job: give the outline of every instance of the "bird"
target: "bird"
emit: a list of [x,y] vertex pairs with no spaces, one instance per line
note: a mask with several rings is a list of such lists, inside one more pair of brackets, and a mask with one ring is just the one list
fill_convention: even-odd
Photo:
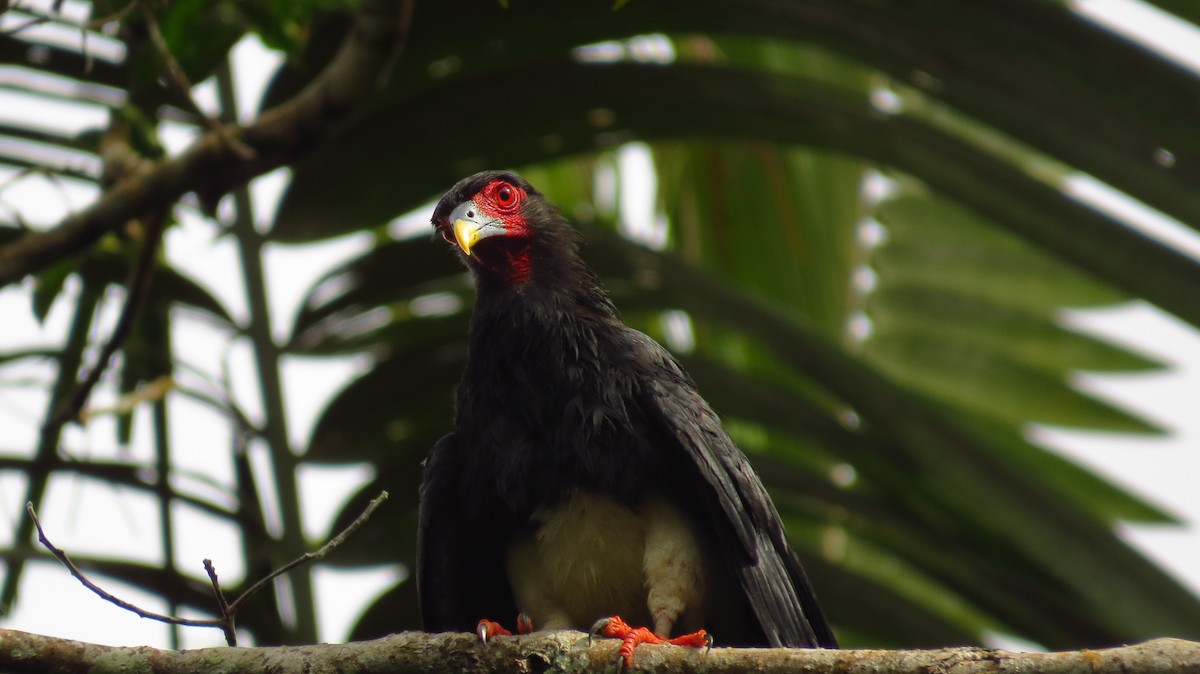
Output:
[[425,461],[420,490],[416,583],[423,629],[428,632],[477,631],[482,639],[512,632],[498,622],[515,616],[517,631],[575,629],[623,639],[620,654],[629,666],[634,647],[643,642],[711,646],[714,634],[722,645],[837,648],[837,641],[762,482],[676,359],[652,338],[625,325],[598,278],[581,257],[579,232],[537,189],[514,172],[490,170],[461,179],[438,201],[431,218],[434,230],[468,267],[476,289],[465,368],[456,393],[453,431],[436,442]]

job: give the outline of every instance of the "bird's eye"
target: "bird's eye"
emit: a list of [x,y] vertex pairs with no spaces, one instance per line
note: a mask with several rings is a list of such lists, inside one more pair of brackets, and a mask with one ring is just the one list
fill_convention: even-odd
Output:
[[501,185],[496,192],[496,200],[498,206],[505,207],[509,207],[516,203],[516,192],[510,185]]

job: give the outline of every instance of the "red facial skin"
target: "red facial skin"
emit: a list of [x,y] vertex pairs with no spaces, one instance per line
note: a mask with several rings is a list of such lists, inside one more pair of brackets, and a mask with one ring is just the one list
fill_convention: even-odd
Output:
[[[482,216],[503,221],[506,233],[480,241],[472,252],[479,264],[499,274],[513,284],[528,282],[532,267],[529,252],[529,238],[531,234],[522,212],[522,204],[527,195],[524,189],[502,180],[494,180],[477,193],[472,200]],[[453,244],[453,235],[445,228],[442,236]]]
[[528,234],[528,230],[521,212],[521,204],[527,195],[524,190],[503,180],[494,180],[483,188],[474,198],[475,203],[484,215],[503,220],[509,228],[510,235],[518,234],[513,228],[518,228],[520,234]]

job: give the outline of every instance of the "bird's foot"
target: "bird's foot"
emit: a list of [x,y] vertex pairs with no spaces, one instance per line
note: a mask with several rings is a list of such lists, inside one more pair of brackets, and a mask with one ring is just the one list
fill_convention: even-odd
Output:
[[622,658],[625,669],[631,668],[634,650],[641,643],[660,644],[668,644],[692,647],[704,647],[706,651],[713,646],[713,637],[703,630],[673,638],[663,638],[653,633],[650,629],[645,627],[633,628],[618,616],[598,620],[590,630],[589,639],[597,634],[623,640],[617,654]]
[[[514,633],[503,627],[500,623],[485,619],[479,621],[476,628],[476,633],[482,642],[486,644],[488,640],[495,636],[510,636]],[[522,612],[518,615],[516,623],[517,630],[517,634],[523,635],[532,633],[534,631],[532,622],[528,615]]]
[[502,626],[500,623],[485,619],[479,621],[476,628],[476,633],[482,642],[486,644],[493,636],[511,636],[512,632]]
[[522,612],[518,614],[517,622],[518,634],[525,635],[530,634],[535,630],[531,618],[526,613]]

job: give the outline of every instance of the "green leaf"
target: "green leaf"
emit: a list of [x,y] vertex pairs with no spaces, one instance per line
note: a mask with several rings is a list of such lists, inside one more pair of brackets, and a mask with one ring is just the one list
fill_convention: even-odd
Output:
[[[864,101],[795,80],[716,68],[682,66],[588,65],[563,63],[515,68],[511,75],[528,82],[562,82],[561,105],[551,108],[519,97],[489,112],[489,125],[478,125],[473,109],[440,105],[465,89],[486,100],[505,95],[495,78],[453,82],[425,91],[399,109],[365,119],[339,142],[300,168],[284,197],[271,234],[285,241],[333,236],[353,228],[373,227],[432,197],[466,173],[483,167],[509,166],[562,156],[629,137],[653,139],[704,136],[749,138],[832,147],[896,166],[1022,237],[1128,292],[1139,295],[1200,326],[1200,263],[1131,230],[1117,220],[1088,207],[1004,161],[917,120],[882,116]],[[353,165],[395,187],[384,192],[346,176],[345,165]],[[600,109],[616,124],[597,129],[592,111]],[[440,123],[456,132],[437,138],[422,131]],[[655,101],[670,102],[675,113],[667,118],[658,113]],[[539,142],[551,124],[556,128],[554,146]],[[414,176],[409,169],[414,164],[431,167]],[[498,137],[490,131],[498,125],[507,131]]]
[[1121,295],[967,211],[938,198],[904,188],[878,205],[875,214],[885,228],[885,242],[870,253],[869,262],[878,275],[878,287],[868,295],[867,312],[874,322],[872,332],[862,347],[864,354],[895,379],[979,418],[1000,421],[1018,427],[1029,421],[1068,426],[1128,432],[1160,432],[1155,426],[1071,386],[1069,378],[1072,369],[1142,369],[1155,363],[1057,325],[1056,316],[1063,306],[1093,306],[1121,300]]
[[[1069,370],[1108,372],[1135,372],[1162,369],[1164,364],[1059,324],[1045,312],[1036,312],[1005,305],[1017,303],[1007,297],[998,301],[979,293],[972,294],[959,288],[890,280],[868,296],[865,309],[872,322],[872,335],[905,335],[937,342],[944,338],[982,350],[994,352],[1028,366],[1065,373]],[[1016,297],[1018,303],[1027,304],[1032,300]],[[870,350],[870,338],[864,348]]]
[[854,223],[857,219],[859,186],[863,168],[859,162],[818,152],[793,150],[765,144],[694,144],[655,145],[661,175],[670,173],[669,166],[683,167],[683,173],[666,182],[661,198],[666,205],[675,249],[686,257],[737,279],[741,284],[802,313],[834,339],[843,334],[847,312],[851,302],[850,274],[858,259]]
[[32,299],[32,308],[35,318],[43,324],[54,302],[60,295],[67,277],[75,270],[76,261],[72,259],[66,259],[52,265],[36,277]]
[[[237,324],[222,303],[206,289],[180,272],[161,262],[154,272],[148,292],[146,303],[163,311],[176,303],[198,311],[215,320],[222,326],[233,327]],[[102,249],[94,250],[86,263],[85,272],[91,281],[101,285],[124,285],[128,279],[130,265],[136,254],[136,247],[132,245],[121,251]]]
[[908,334],[892,333],[886,336],[871,337],[868,354],[881,370],[902,384],[927,393],[945,404],[984,418],[1019,425],[1026,421],[1063,426],[1121,432],[1162,433],[1162,429],[1140,418],[1070,387],[1060,372],[1031,367],[971,343],[958,341],[945,334],[932,335],[932,329]]
[[1120,522],[1141,522],[1159,524],[1172,524],[1178,521],[1177,517],[1107,481],[1089,470],[1044,448],[1034,445],[1012,429],[971,419],[972,431],[1003,452],[1005,460],[1033,475],[1037,475],[1041,481],[1091,514],[1098,523]]
[[[245,21],[240,4],[223,0],[173,0],[159,19],[160,28],[172,55],[184,70],[190,82],[198,83],[209,77],[245,32]],[[202,34],[204,39],[195,39]]]
[[[1115,591],[1121,593],[1128,609],[1140,615],[1136,631],[1146,636],[1153,633],[1150,623],[1190,625],[1189,631],[1200,631],[1200,608],[1178,584],[1115,538],[1108,525],[1097,524],[1090,514],[1063,504],[1037,476],[1021,472],[1006,463],[1003,450],[969,429],[969,420],[959,421],[944,408],[902,389],[876,371],[828,344],[798,320],[691,270],[668,257],[643,251],[629,253],[669,288],[680,306],[693,315],[752,333],[774,352],[780,363],[808,374],[841,398],[869,424],[890,436],[919,469],[925,496],[948,514],[974,521],[982,543],[990,536],[1001,536],[1016,554],[1023,555],[1080,598],[1095,606],[1105,605]],[[1100,615],[1088,619],[1105,624],[1114,635],[1130,628],[1129,621]]]
[[881,286],[885,289],[894,283],[911,283],[956,290],[967,295],[1044,314],[1065,306],[1081,307],[1112,304],[1125,299],[1123,295],[1087,276],[965,209],[938,197],[902,193],[896,197],[886,199],[875,208],[875,216],[886,228],[886,242],[871,254],[871,265],[881,276]]
[[[367,461],[377,464],[403,456],[412,457],[411,465],[415,467],[439,436],[450,430],[453,391],[461,372],[465,349],[465,339],[456,344],[439,344],[419,345],[375,365],[369,372],[354,380],[335,396],[317,419],[305,460],[320,463],[351,463]],[[440,417],[445,420],[443,425],[425,421]],[[382,400],[388,401],[387,405],[377,404]]]
[[[887,634],[893,630],[905,634],[886,645],[918,644],[928,647],[938,644],[952,643],[998,627],[994,618],[980,611],[978,605],[966,600],[957,588],[950,587],[892,550],[843,530],[817,529],[809,522],[785,516],[785,522],[794,542],[798,539],[797,532],[806,532],[817,544],[824,538],[836,537],[838,550],[837,572],[848,578],[841,581],[830,580],[819,585],[831,618],[839,624],[850,624],[855,631],[872,635]],[[819,546],[799,544],[797,549],[808,552],[804,560],[806,571],[824,567]],[[838,605],[871,606],[871,610],[847,611]],[[852,639],[842,647],[855,647]],[[814,581],[822,576],[817,572]],[[867,646],[865,639],[860,645]]]
[[[451,254],[430,244],[429,239],[410,239],[384,243],[330,271],[313,285],[302,304],[292,329],[291,348],[310,353],[332,348],[349,350],[380,341],[376,332],[395,321],[406,320],[423,311],[422,299],[438,293],[465,297],[470,287],[463,269]],[[408,337],[401,332],[390,336],[403,340]],[[433,315],[430,322],[438,323],[438,315]],[[404,277],[405,283],[395,283],[398,277]]]

